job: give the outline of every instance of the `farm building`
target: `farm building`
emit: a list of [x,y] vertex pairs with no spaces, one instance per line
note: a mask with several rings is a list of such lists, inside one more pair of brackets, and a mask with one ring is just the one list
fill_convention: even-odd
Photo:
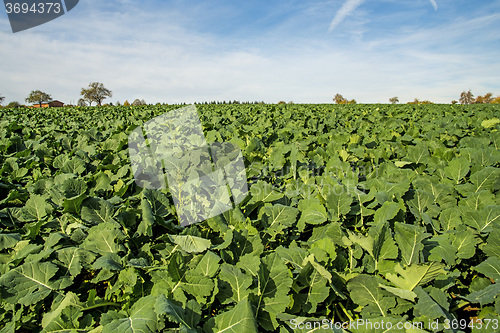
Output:
[[[41,107],[63,107],[64,105],[64,103],[57,100],[55,100],[47,103],[43,103],[42,102]],[[40,107],[40,104],[34,104],[33,107],[38,108]]]

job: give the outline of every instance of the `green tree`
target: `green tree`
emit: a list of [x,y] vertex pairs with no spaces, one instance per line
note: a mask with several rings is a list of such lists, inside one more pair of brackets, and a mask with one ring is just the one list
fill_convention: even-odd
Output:
[[459,102],[464,105],[472,104],[474,101],[474,96],[471,92],[471,90],[470,90],[467,92],[463,91],[460,96]]
[[103,84],[98,82],[94,82],[90,83],[87,89],[83,88],[82,87],[81,94],[82,95],[84,100],[88,102],[90,106],[93,102],[95,102],[100,106],[102,105],[102,101],[108,97],[112,97],[112,93],[109,89],[105,88]]
[[34,104],[37,103],[41,106],[43,102],[48,102],[53,99],[52,98],[51,95],[46,93],[39,90],[35,90],[34,92],[33,90],[25,100],[26,102]]
[[399,103],[399,98],[397,97],[393,97],[389,99],[389,100],[391,104],[395,104]]
[[16,101],[14,101],[10,102],[7,106],[7,108],[17,108],[21,107],[20,103]]

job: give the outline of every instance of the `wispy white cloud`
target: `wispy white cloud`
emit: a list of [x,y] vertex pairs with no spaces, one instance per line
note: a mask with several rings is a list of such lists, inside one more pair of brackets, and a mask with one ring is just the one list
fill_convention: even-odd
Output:
[[433,5],[434,10],[438,10],[438,6],[435,0],[430,0],[432,7]]
[[344,4],[339,10],[336,14],[333,20],[332,20],[328,30],[329,32],[333,30],[337,26],[348,16],[358,8],[364,1],[365,0],[347,0]]

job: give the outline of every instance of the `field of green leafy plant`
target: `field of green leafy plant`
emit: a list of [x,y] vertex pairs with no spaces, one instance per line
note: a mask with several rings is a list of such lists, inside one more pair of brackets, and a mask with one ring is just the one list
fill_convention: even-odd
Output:
[[33,109],[0,109],[0,332],[302,332],[500,332],[500,107],[489,105],[209,105],[197,106],[207,141],[230,141],[242,149],[251,194],[236,209],[189,227],[180,227],[169,191],[141,190],[134,182],[127,146],[128,135],[135,127],[177,106],[157,106]]

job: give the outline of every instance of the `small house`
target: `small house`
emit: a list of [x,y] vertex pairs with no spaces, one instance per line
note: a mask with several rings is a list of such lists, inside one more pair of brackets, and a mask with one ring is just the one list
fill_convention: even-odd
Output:
[[47,107],[63,107],[64,105],[64,103],[57,100],[54,100],[47,103],[42,103],[40,107],[40,104],[34,104],[33,106],[34,108]]

